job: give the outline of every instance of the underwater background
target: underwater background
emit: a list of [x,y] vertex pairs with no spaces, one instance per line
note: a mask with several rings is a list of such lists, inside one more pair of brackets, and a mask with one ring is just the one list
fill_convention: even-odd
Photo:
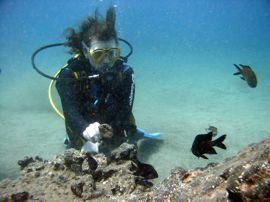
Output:
[[[78,1],[62,0],[55,1],[49,0],[0,0],[0,7],[0,124],[0,180],[7,177],[16,178],[19,174],[19,167],[16,162],[26,156],[40,156],[47,159],[65,151],[63,143],[65,135],[64,122],[51,108],[48,98],[48,88],[50,81],[36,73],[31,66],[31,55],[38,48],[44,45],[66,41],[62,32],[68,27],[76,27],[88,15],[93,13],[97,7],[103,14],[110,5],[115,5],[117,13],[117,26],[119,37],[126,39],[133,45],[134,51],[128,62],[134,69],[136,86],[134,112],[138,126],[150,132],[162,132],[158,140],[140,140],[139,145],[139,160],[154,165],[160,176],[159,180],[165,179],[173,166],[181,166],[188,169],[206,165],[211,162],[219,162],[235,154],[242,148],[251,143],[260,141],[270,134],[270,5],[270,0],[243,0],[239,1],[229,0],[173,0],[163,1],[144,0],[115,1],[82,0]],[[217,149],[218,155],[208,155],[209,160],[199,159],[189,151],[196,134],[204,133],[209,125],[217,126],[220,135],[227,134],[225,142],[227,150]],[[36,58],[37,65],[45,72],[52,75],[62,67],[71,56],[63,46],[42,51]],[[257,75],[258,83],[257,88],[250,88],[245,81],[232,74],[236,71],[233,63],[250,65]],[[62,107],[54,89],[53,96],[58,107]],[[123,54],[128,50],[123,46]]]

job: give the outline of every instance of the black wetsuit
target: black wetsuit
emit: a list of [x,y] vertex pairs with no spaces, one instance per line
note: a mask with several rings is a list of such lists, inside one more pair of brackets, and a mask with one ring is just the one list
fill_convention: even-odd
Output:
[[112,78],[112,80],[107,82],[107,77],[105,76],[100,78],[88,79],[80,79],[78,78],[98,74],[90,64],[84,57],[71,58],[66,67],[62,69],[59,75],[59,78],[73,78],[75,79],[57,80],[56,87],[61,99],[63,111],[65,118],[66,129],[70,142],[70,147],[80,149],[84,141],[82,133],[90,123],[97,122],[101,123],[106,123],[112,126],[114,134],[112,140],[124,135],[125,130],[127,133],[136,131],[135,121],[132,114],[132,107],[134,98],[135,86],[133,80],[133,71],[131,67],[125,64],[120,60],[116,62],[113,68],[115,73]]

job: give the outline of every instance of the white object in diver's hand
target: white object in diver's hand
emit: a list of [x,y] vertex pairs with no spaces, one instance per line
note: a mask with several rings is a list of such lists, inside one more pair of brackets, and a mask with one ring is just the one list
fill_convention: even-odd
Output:
[[144,136],[142,137],[149,138],[153,138],[151,139],[156,138],[160,136],[160,133],[159,132],[153,133],[149,133],[144,130],[140,128],[137,128],[137,132],[138,134],[142,134]]
[[100,138],[100,133],[99,129],[100,123],[96,122],[89,124],[88,128],[87,126],[86,128],[83,132],[83,137],[87,140],[89,140],[93,142],[100,142],[101,136]]
[[84,152],[90,152],[99,153],[99,147],[100,143],[98,142],[94,143],[90,141],[88,141],[82,146],[81,151]]

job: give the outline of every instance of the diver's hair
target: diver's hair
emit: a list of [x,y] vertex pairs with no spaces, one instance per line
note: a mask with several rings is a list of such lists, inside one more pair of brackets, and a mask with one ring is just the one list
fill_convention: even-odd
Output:
[[115,29],[115,22],[116,18],[115,9],[112,5],[107,11],[105,20],[99,13],[97,9],[96,8],[95,15],[93,16],[89,16],[83,21],[79,27],[78,31],[77,31],[73,28],[67,28],[64,33],[67,40],[67,44],[66,46],[70,47],[70,51],[68,51],[72,54],[81,53],[82,51],[82,41],[87,44],[90,45],[92,39],[94,39],[104,41],[108,40],[115,39],[116,43],[118,43],[117,37],[117,33]]

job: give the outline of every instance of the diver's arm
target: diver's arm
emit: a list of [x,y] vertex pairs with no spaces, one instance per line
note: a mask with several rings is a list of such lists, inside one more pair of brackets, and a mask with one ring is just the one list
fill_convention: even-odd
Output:
[[73,73],[71,69],[65,68],[60,73],[60,78],[73,78],[75,79],[58,80],[56,83],[56,87],[60,96],[63,110],[66,121],[67,126],[76,134],[82,135],[82,133],[89,124],[87,121],[86,122],[80,112],[79,103],[77,100],[78,94],[77,88],[78,82],[75,78]]

